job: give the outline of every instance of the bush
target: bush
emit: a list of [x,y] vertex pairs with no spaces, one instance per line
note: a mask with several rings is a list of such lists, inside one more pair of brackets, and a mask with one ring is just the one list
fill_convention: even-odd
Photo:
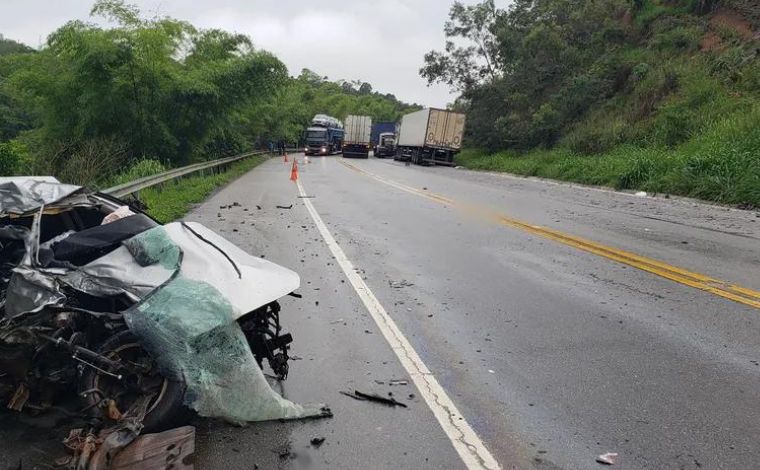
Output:
[[588,119],[585,120],[578,125],[563,139],[562,143],[568,147],[572,152],[582,154],[598,154],[610,150],[624,140],[628,126],[620,114],[609,112],[601,112]]
[[665,51],[670,51],[689,52],[697,50],[699,44],[704,32],[703,28],[695,26],[677,26],[669,30],[658,34],[650,42],[651,47],[658,50]]
[[128,146],[124,141],[110,137],[95,138],[64,147],[53,159],[53,165],[57,177],[63,182],[81,185],[97,186],[124,165],[128,156]]
[[16,141],[9,141],[11,142],[0,143],[0,176],[10,176],[22,173],[27,173],[28,162],[29,156],[26,147],[22,144]]
[[116,175],[109,183],[109,185],[118,185],[133,181],[167,171],[167,167],[157,160],[148,158],[143,158],[132,163],[127,170]]

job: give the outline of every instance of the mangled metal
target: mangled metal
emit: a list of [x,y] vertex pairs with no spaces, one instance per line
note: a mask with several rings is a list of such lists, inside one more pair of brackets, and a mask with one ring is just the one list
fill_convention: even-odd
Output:
[[[265,360],[280,379],[287,377],[290,336],[281,330],[278,299],[295,291],[301,282],[296,273],[265,260],[253,257],[199,224],[174,223],[164,226],[114,200],[46,178],[25,178],[14,180],[0,179],[0,345],[0,400],[15,410],[33,409],[41,411],[55,403],[56,395],[77,387],[85,404],[79,415],[93,419],[89,433],[121,426],[121,435],[137,437],[143,426],[149,430],[165,428],[186,406],[203,416],[223,418],[234,423],[266,420],[329,416],[329,411],[322,405],[301,406],[284,399],[271,388],[262,371]],[[94,444],[86,432],[82,442],[91,442],[83,452],[90,455],[109,440],[98,438]],[[142,402],[148,405],[136,419],[134,408]],[[138,419],[140,426],[126,426]]]
[[[271,389],[254,357],[245,335],[236,321],[248,312],[266,305],[296,289],[300,282],[295,273],[264,260],[252,257],[199,224],[171,224],[152,229],[128,241],[124,246],[144,265],[158,264],[172,272],[167,282],[125,313],[127,324],[144,342],[145,347],[157,357],[160,364],[170,375],[182,377],[187,385],[185,403],[203,416],[220,417],[236,422],[302,418],[324,415],[323,405],[304,407],[284,399]],[[212,243],[227,254],[231,263],[218,262],[219,253],[209,249],[208,244],[196,235]],[[245,286],[261,286],[254,290]]]
[[0,177],[0,218],[11,214],[20,215],[34,211],[44,206],[52,205],[83,190],[80,186],[62,184],[52,177]]

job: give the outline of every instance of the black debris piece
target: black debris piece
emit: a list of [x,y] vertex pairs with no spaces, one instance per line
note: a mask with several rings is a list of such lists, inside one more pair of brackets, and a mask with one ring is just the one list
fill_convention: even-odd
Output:
[[291,205],[287,206],[277,205],[276,208],[279,209],[285,209],[287,210],[292,209],[293,205],[292,203]]
[[312,438],[310,442],[312,446],[319,448],[324,442],[327,439],[324,437],[314,437],[316,438]]
[[360,401],[367,401],[363,398],[355,395],[353,393],[344,391],[340,391],[339,393],[346,396],[354,399]]
[[388,398],[380,396],[376,394],[369,394],[365,393],[355,390],[353,394],[346,392],[341,391],[340,393],[347,396],[354,398],[358,400],[370,401],[380,403],[389,406],[393,407],[400,406],[407,409],[407,405],[397,401],[393,398]]

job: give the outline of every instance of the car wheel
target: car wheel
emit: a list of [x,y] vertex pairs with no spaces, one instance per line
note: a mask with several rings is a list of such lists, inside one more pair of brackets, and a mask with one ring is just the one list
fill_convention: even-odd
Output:
[[89,367],[84,370],[80,381],[81,393],[87,406],[99,411],[106,400],[113,396],[117,410],[124,413],[139,398],[147,394],[156,394],[148,406],[148,411],[143,422],[144,432],[160,432],[183,424],[191,417],[191,412],[184,404],[186,385],[183,380],[169,379],[161,375],[155,362],[142,347],[136,337],[128,330],[110,337],[99,349],[100,354],[112,360],[122,360],[145,366],[145,372],[138,373],[122,372],[123,378],[119,380],[99,370]]

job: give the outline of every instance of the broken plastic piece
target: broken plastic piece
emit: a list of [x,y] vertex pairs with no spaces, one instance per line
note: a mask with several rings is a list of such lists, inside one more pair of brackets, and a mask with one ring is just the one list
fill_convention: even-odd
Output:
[[617,460],[618,454],[616,453],[607,453],[600,455],[596,458],[596,462],[601,464],[608,465],[615,465]]

